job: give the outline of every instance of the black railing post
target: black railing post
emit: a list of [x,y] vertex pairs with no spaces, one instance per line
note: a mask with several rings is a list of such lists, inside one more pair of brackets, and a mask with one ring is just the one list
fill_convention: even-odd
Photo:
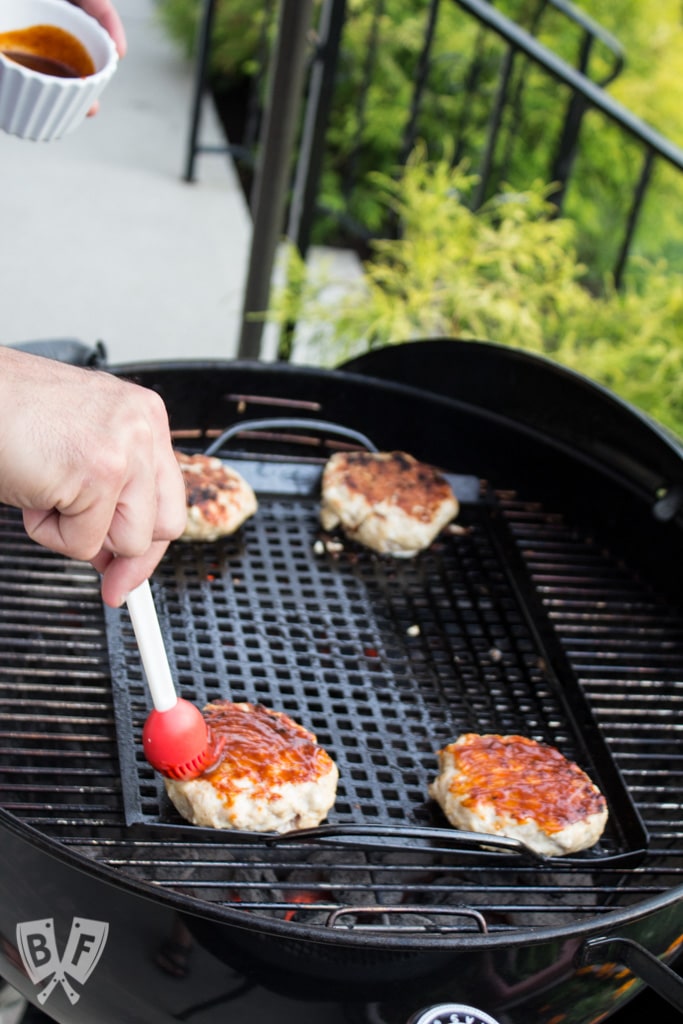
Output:
[[322,11],[319,29],[319,44],[311,73],[304,122],[297,160],[287,233],[288,237],[297,247],[302,256],[306,255],[309,245],[324,154],[324,141],[330,113],[342,33],[346,17],[346,0],[326,0]]
[[409,114],[398,159],[400,165],[404,165],[416,143],[417,137],[417,128],[419,113],[429,73],[432,50],[441,0],[431,0],[427,14],[426,26],[423,44],[417,66]]
[[275,254],[284,226],[284,216],[292,169],[292,158],[304,85],[313,6],[313,0],[282,0],[266,110],[262,126],[252,198],[253,230],[243,308],[241,333],[237,355],[242,358],[259,358],[264,324],[262,318],[268,307]]
[[648,148],[638,182],[634,191],[631,207],[629,211],[624,238],[618,254],[614,272],[614,282],[617,289],[621,287],[625,268],[642,204],[652,173],[655,154],[653,150]]
[[[550,181],[559,183],[557,189],[550,198],[559,211],[562,207],[567,186],[577,151],[579,135],[583,116],[588,108],[586,101],[573,90],[566,112],[562,132],[558,145],[557,152],[550,169]],[[585,32],[578,67],[582,74],[587,74],[593,37]]]
[[486,143],[478,171],[478,179],[472,201],[472,209],[476,211],[484,203],[486,196],[486,190],[494,159],[496,145],[504,111],[507,93],[512,75],[516,51],[514,46],[509,46],[503,59],[496,96],[489,120]]
[[200,27],[198,32],[190,127],[186,156],[184,180],[188,182],[195,181],[194,174],[196,156],[199,148],[198,140],[201,116],[201,108],[207,81],[210,44],[215,12],[215,0],[204,0]]
[[[518,52],[523,53],[552,77],[572,89],[582,104],[600,112],[610,121],[616,124],[625,135],[631,135],[647,148],[648,153],[640,180],[635,192],[624,239],[615,268],[615,283],[621,282],[643,197],[648,185],[654,159],[659,157],[683,172],[683,150],[677,146],[610,96],[601,85],[595,83],[580,71],[574,68],[509,19],[487,0],[453,0],[464,10],[476,17],[481,24],[492,30]],[[618,64],[614,67],[620,66],[622,57],[618,57]],[[554,1],[559,7],[559,0]]]

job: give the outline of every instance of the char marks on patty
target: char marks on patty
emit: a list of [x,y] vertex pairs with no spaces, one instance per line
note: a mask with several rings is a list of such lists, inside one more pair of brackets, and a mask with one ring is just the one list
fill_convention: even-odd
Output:
[[412,557],[429,546],[438,534],[458,513],[459,505],[450,485],[440,470],[402,451],[337,453],[328,460],[322,477],[320,518],[323,529],[332,530],[339,526],[348,537],[380,553],[405,558]]
[[180,452],[176,453],[185,484],[187,508],[188,513],[186,527],[180,539],[211,542],[234,533],[241,525],[257,511],[257,500],[253,490],[238,471],[226,465],[218,458],[201,454],[188,455]]

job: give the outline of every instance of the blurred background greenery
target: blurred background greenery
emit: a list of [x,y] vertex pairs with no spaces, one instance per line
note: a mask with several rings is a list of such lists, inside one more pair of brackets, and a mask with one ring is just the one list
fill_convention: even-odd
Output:
[[[330,279],[312,279],[294,251],[288,259],[287,284],[275,291],[268,318],[284,325],[304,319],[308,328],[307,351],[328,366],[365,349],[423,337],[473,337],[542,353],[608,386],[683,438],[683,175],[662,161],[657,162],[620,289],[615,288],[612,270],[643,156],[636,144],[595,110],[585,113],[572,176],[558,216],[548,172],[570,93],[527,62],[517,62],[498,149],[496,174],[489,179],[483,203],[473,203],[480,157],[503,52],[502,42],[448,0],[440,3],[415,146],[401,157],[404,129],[422,48],[427,0],[386,0],[378,7],[376,0],[349,0],[330,116],[313,238],[317,244],[352,247],[364,261],[358,285],[330,300]],[[625,58],[618,68],[610,46],[595,44],[586,73],[594,82],[609,78],[608,93],[677,145],[683,145],[683,81],[680,73],[683,15],[678,0],[661,0],[656,6],[635,0],[584,0],[576,6],[616,38]],[[210,60],[211,87],[230,133],[239,132],[238,108],[245,108],[246,82],[265,90],[263,67],[277,27],[277,2],[217,0]],[[576,63],[581,31],[544,0],[498,0],[495,6],[569,63]],[[189,58],[193,54],[202,0],[158,0],[160,18]],[[475,89],[466,93],[460,83],[476,69]],[[291,356],[291,337],[284,335],[280,356]],[[240,168],[248,190],[249,163]],[[369,60],[372,36],[381,40]]]

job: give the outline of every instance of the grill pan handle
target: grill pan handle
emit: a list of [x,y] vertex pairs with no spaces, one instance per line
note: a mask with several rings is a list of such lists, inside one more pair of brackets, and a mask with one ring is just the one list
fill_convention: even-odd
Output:
[[609,936],[592,938],[586,941],[579,951],[578,960],[581,966],[611,962],[622,963],[683,1015],[683,979],[675,972],[640,944],[630,939]]
[[309,829],[303,829],[277,834],[269,834],[265,837],[267,842],[278,845],[309,841],[331,840],[344,845],[351,845],[356,848],[364,847],[368,849],[394,847],[400,849],[410,848],[417,850],[449,852],[464,848],[475,849],[478,854],[489,854],[496,857],[505,854],[526,856],[536,861],[545,862],[545,858],[533,851],[519,840],[503,836],[491,836],[481,833],[433,827],[329,824]]
[[234,424],[221,433],[205,450],[204,454],[208,456],[216,455],[225,444],[236,435],[248,431],[256,432],[264,430],[300,429],[339,436],[358,444],[370,451],[377,452],[377,447],[367,436],[356,430],[332,422],[314,419],[285,417],[281,418],[270,418],[249,420]]

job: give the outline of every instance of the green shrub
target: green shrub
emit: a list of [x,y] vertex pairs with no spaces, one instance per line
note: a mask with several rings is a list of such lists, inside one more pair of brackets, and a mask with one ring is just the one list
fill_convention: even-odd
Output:
[[[313,227],[313,241],[325,244],[356,244],[360,238],[390,236],[393,228],[372,180],[373,172],[391,173],[402,158],[404,139],[430,5],[428,0],[384,0],[379,16],[376,0],[348,0],[318,199],[320,210]],[[493,33],[484,30],[453,1],[440,4],[418,122],[418,134],[434,161],[444,156],[444,146],[454,146],[457,159],[468,159],[476,170],[482,153],[505,46]],[[592,288],[599,288],[604,273],[614,267],[644,153],[603,117],[591,111],[583,120],[579,151],[563,212],[578,223],[576,244],[580,259],[588,266]],[[626,69],[609,88],[630,108],[676,141],[683,138],[683,110],[678,63],[683,32],[676,0],[651,5],[635,0],[585,0],[582,7],[623,42],[628,58]],[[536,179],[548,181],[570,94],[568,90],[517,54],[488,194],[499,191],[501,180],[522,191]],[[210,67],[217,89],[257,70],[265,36],[271,40],[276,26],[277,3],[264,0],[217,0]],[[631,251],[654,260],[663,255],[680,268],[683,257],[683,176],[659,163]],[[576,65],[581,43],[581,30],[544,0],[497,0],[496,6],[567,61]],[[156,0],[163,23],[188,54],[193,51],[202,0]],[[588,74],[597,81],[608,71],[612,57],[601,43],[593,45]]]
[[[295,322],[303,317],[314,333],[319,324],[318,358],[333,364],[359,348],[432,335],[485,338],[544,353],[608,386],[683,435],[683,346],[678,325],[683,321],[683,284],[670,268],[683,260],[683,175],[658,162],[633,246],[625,290],[617,294],[608,275],[624,233],[627,207],[644,158],[638,147],[595,111],[585,115],[574,174],[560,218],[554,218],[545,181],[569,95],[518,57],[510,90],[513,99],[495,159],[508,186],[495,188],[477,217],[469,210],[475,178],[463,171],[462,154],[477,168],[503,46],[453,3],[441,3],[419,125],[423,145],[403,174],[396,171],[428,8],[427,0],[385,0],[379,21],[372,0],[349,0],[319,199],[329,214],[318,217],[314,240],[339,243],[339,224],[352,225],[375,237],[359,294],[331,304],[326,285],[312,286],[298,258],[291,256],[289,285],[278,297],[270,319]],[[585,0],[586,11],[620,38],[632,63],[609,89],[627,106],[680,144],[683,134],[679,55],[683,32],[677,0],[648,5],[636,0]],[[277,4],[247,0],[217,0],[210,66],[215,80],[235,79],[254,73],[265,34],[272,40]],[[570,62],[575,62],[579,35],[544,0],[497,0],[498,7]],[[161,17],[188,54],[193,52],[202,0],[157,0]],[[608,68],[609,56],[598,47],[591,57],[591,75],[597,79]],[[477,88],[472,96],[463,90],[463,80],[476,66]],[[374,31],[380,40],[374,63],[367,60]],[[382,238],[397,221],[401,228],[399,241]]]
[[453,168],[448,160],[430,162],[420,148],[414,152],[399,179],[376,173],[372,181],[387,208],[399,218],[401,238],[375,241],[361,281],[337,299],[331,299],[330,278],[312,283],[298,254],[290,253],[288,286],[276,292],[267,318],[278,323],[301,322],[306,325],[307,343],[319,362],[333,365],[364,350],[408,340],[439,336],[490,340],[546,355],[604,384],[683,437],[683,337],[683,281],[670,275],[665,264],[649,265],[638,290],[633,284],[618,293],[607,278],[601,295],[592,293],[584,286],[585,269],[576,258],[576,227],[569,219],[555,217],[546,186],[538,183],[523,192],[504,191],[492,197],[476,215],[466,205],[476,179],[460,165]]
[[[216,0],[210,50],[209,72],[212,78],[227,81],[238,80],[255,72],[259,58],[259,50],[264,30],[272,32],[274,21],[271,3],[255,3],[251,0]],[[170,38],[176,42],[185,56],[189,58],[194,54],[203,10],[202,0],[157,0],[156,6],[159,18]]]

